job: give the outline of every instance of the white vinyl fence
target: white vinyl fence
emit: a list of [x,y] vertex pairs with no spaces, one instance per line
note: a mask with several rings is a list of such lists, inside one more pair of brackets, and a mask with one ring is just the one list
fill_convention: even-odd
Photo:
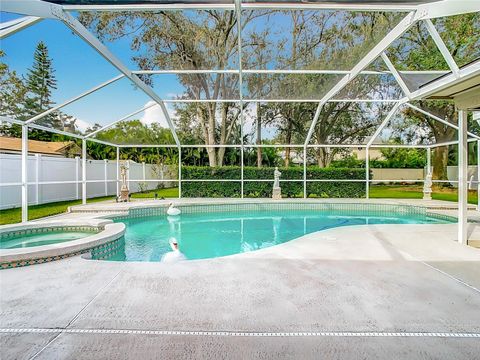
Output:
[[[82,163],[80,158],[68,158],[44,156],[37,154],[28,156],[29,205],[40,204],[52,202],[81,199]],[[21,206],[21,156],[17,154],[0,154],[0,209],[12,208]],[[116,161],[108,160],[87,160],[87,197],[90,198],[103,196],[116,195],[117,178],[116,173],[117,166]],[[176,171],[171,171],[166,167],[159,169],[150,164],[129,162],[129,169],[127,176],[129,183],[130,192],[135,192],[146,190],[156,189],[159,184],[164,184],[165,187],[175,186],[175,182],[157,181],[162,179],[174,180]]]
[[[478,180],[477,177],[478,173],[476,165],[470,165],[469,167],[468,165],[467,176],[467,181],[468,189],[477,189]],[[453,187],[457,187],[458,185],[458,167],[456,166],[448,166],[447,169],[447,174],[448,180],[452,182],[450,183]]]

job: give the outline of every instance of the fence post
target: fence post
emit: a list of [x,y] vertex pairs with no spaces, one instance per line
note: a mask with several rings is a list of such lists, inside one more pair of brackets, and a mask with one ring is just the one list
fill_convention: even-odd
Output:
[[116,193],[117,199],[120,195],[119,173],[120,171],[120,149],[118,146],[116,149]]
[[104,188],[105,196],[108,196],[108,159],[104,159]]
[[86,179],[87,175],[86,166],[86,138],[82,139],[82,204],[86,204],[87,196],[87,186]]
[[80,197],[79,194],[80,174],[80,157],[76,156],[75,159],[75,181],[76,193],[76,197],[77,201]]
[[42,161],[41,154],[35,154],[35,202],[37,205],[40,204],[40,184],[39,186],[40,179],[41,159]]
[[22,125],[22,157],[21,168],[22,190],[22,217],[21,215],[22,222],[28,222],[28,125]]
[[369,199],[369,185],[370,181],[369,164],[369,148],[367,145],[365,152],[365,160],[366,178],[366,199]]
[[182,174],[181,167],[182,169],[181,151],[181,147],[178,148],[179,154],[178,160],[179,158],[178,167],[178,198],[181,198],[182,189],[181,184],[182,186]]
[[127,169],[126,174],[126,182],[130,193],[132,193],[133,192],[132,185],[130,182],[130,173],[131,167],[130,160],[126,160],[126,165]]
[[477,140],[477,211],[480,211],[480,140]]

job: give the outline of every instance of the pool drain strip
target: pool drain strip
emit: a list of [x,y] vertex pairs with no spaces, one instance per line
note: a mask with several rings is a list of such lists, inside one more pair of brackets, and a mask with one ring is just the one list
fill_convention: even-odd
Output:
[[146,335],[162,335],[185,336],[216,336],[245,337],[430,337],[453,338],[480,338],[480,333],[437,332],[346,332],[342,331],[310,332],[267,332],[223,331],[190,331],[168,330],[139,330],[117,329],[72,329],[50,328],[1,328],[0,333],[56,333],[79,334],[123,334]]

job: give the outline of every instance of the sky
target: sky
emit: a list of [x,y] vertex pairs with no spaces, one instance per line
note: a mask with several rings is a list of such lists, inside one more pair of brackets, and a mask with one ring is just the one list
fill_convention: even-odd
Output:
[[[88,90],[120,74],[118,70],[101,56],[83,40],[76,35],[62,23],[55,20],[46,19],[9,37],[2,41],[1,46],[6,55],[3,60],[11,70],[15,70],[18,75],[25,77],[32,65],[35,48],[38,42],[42,41],[47,45],[53,64],[57,81],[57,89],[52,92],[53,103],[59,104]],[[95,123],[105,125],[122,118],[144,107],[151,105],[153,101],[141,91],[133,87],[128,79],[124,78],[113,83],[73,103],[62,108],[62,112],[75,117],[77,125],[82,132]],[[184,87],[179,83],[174,74],[154,75],[154,89],[161,98],[166,99],[175,98],[183,93]],[[108,49],[130,69],[139,69],[132,59],[133,53],[130,49],[130,39],[106,43]],[[159,106],[154,106],[132,118],[139,118],[148,125],[158,121],[163,127],[168,127],[164,116]],[[5,22],[19,17],[19,15],[4,12],[0,12],[0,21]],[[171,118],[175,117],[175,111],[172,103],[166,103]],[[246,130],[250,131],[254,120],[247,116],[246,123]]]
[[[34,50],[39,41],[43,41],[47,46],[53,62],[57,84],[57,89],[52,92],[53,101],[58,104],[78,95],[120,74],[118,70],[103,58],[97,52],[60,22],[55,20],[44,20],[1,41],[1,48],[6,54],[3,60],[11,70],[15,70],[18,75],[25,76],[32,65]],[[74,103],[63,108],[62,111],[79,119],[83,126],[97,122],[103,125],[123,117],[150,103],[151,99],[141,91],[133,87],[128,79],[121,79],[94,93]],[[154,88],[162,98],[170,98],[183,91],[173,75],[160,78],[161,85]],[[128,44],[120,43],[108,44],[109,49],[130,69],[136,69],[136,65],[131,60],[131,53],[128,48]],[[159,107],[154,107],[139,115],[147,124],[157,119],[166,127],[166,123]],[[0,12],[1,23],[17,17],[17,15]],[[169,110],[173,113],[172,105],[168,104]]]

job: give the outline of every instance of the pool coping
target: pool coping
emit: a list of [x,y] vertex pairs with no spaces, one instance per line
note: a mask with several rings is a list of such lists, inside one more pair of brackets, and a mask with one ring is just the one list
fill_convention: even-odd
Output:
[[114,242],[122,237],[125,231],[125,224],[121,223],[115,223],[109,219],[96,219],[67,219],[51,220],[40,223],[33,222],[22,224],[8,225],[0,228],[0,234],[26,230],[31,230],[65,228],[85,228],[98,229],[98,232],[80,239],[73,240],[60,243],[23,248],[5,249],[0,249],[0,269],[25,266],[57,260],[68,257],[85,253],[94,250],[102,251],[102,248]]
[[[186,210],[185,214],[198,213],[202,213],[205,208],[210,208],[208,212],[225,212],[238,211],[261,210],[263,206],[270,207],[274,205],[286,206],[280,210],[289,211],[304,210],[329,211],[327,210],[366,211],[384,213],[386,210],[380,207],[389,207],[389,210],[399,214],[422,214],[440,220],[451,222],[457,222],[457,217],[450,214],[446,214],[439,211],[438,207],[430,208],[422,205],[391,202],[368,202],[336,201],[332,202],[326,201],[297,201],[293,202],[280,200],[271,202],[256,201],[227,201],[203,202],[199,201],[191,202],[178,202],[174,205],[181,210]],[[123,208],[122,211],[106,211],[103,209],[98,212],[93,211],[88,213],[97,218],[120,220],[124,218],[134,218],[148,216],[167,216],[166,211],[169,207],[169,203],[162,202],[162,203],[133,204],[127,208]],[[231,206],[239,208],[230,209]]]
[[[179,207],[191,205],[199,205],[246,204],[253,204],[257,203],[268,204],[276,204],[280,203],[291,204],[299,203],[312,204],[328,203],[337,204],[371,204],[394,205],[405,205],[425,208],[428,213],[438,215],[446,215],[451,219],[457,219],[457,204],[449,202],[438,200],[406,199],[372,199],[358,198],[298,199],[292,199],[286,198],[279,200],[274,200],[270,198],[246,198],[242,199],[234,198],[177,198],[160,200],[148,199],[136,200],[124,203],[106,202],[73,206],[68,208],[68,213],[59,215],[66,218],[74,216],[84,216],[92,218],[114,218],[118,216],[128,216],[132,209],[166,207],[171,203]],[[469,204],[467,209],[472,212],[469,217],[469,222],[480,222],[480,217],[476,211],[476,206]]]

